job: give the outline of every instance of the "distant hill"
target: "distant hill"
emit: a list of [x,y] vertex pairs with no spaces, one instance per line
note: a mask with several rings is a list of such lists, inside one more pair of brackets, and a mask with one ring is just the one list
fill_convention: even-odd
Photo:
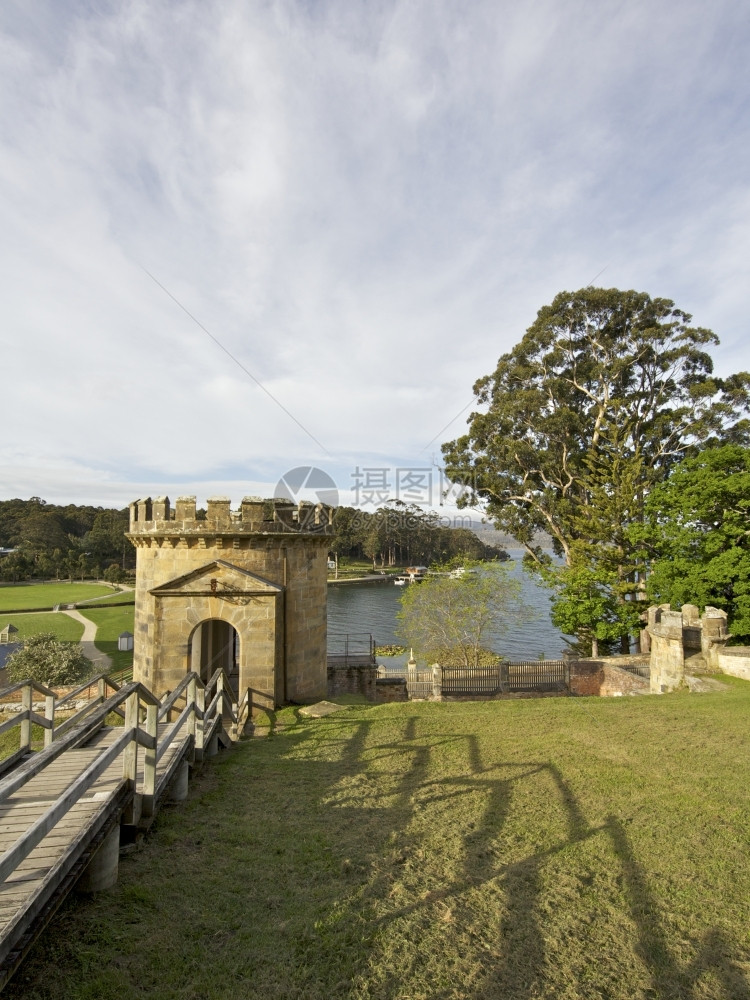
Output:
[[[511,536],[503,532],[497,531],[492,524],[473,523],[471,530],[486,544],[497,546],[506,549],[517,549],[522,548],[521,544]],[[552,538],[545,531],[537,534],[535,541],[545,549],[552,549]]]

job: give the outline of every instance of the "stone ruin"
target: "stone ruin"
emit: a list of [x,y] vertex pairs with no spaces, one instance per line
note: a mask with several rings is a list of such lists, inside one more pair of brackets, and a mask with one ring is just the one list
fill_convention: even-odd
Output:
[[720,669],[720,656],[730,637],[728,632],[726,612],[708,605],[701,616],[696,605],[685,604],[680,611],[673,611],[669,604],[649,607],[647,628],[651,643],[650,678],[650,689],[652,693],[664,693],[684,686],[686,659],[695,669],[714,672]]

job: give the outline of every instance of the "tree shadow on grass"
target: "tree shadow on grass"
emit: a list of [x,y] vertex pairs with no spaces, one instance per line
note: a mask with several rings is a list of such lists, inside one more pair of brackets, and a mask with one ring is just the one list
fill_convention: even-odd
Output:
[[[690,964],[681,963],[670,947],[667,923],[620,820],[612,815],[601,825],[591,825],[561,769],[546,760],[485,760],[475,733],[439,732],[418,715],[384,721],[377,714],[360,709],[314,721],[303,719],[269,741],[255,741],[226,759],[225,766],[210,768],[184,808],[164,816],[143,855],[133,859],[115,896],[67,907],[47,943],[48,962],[40,952],[6,995],[32,1000],[72,995],[56,971],[67,964],[78,977],[82,996],[207,997],[324,1000],[399,1000],[405,996],[433,1000],[524,998],[555,995],[554,960],[545,933],[545,865],[565,863],[570,847],[589,844],[600,862],[619,867],[635,951],[649,983],[648,994],[667,1000],[693,996],[707,971],[714,971],[720,998],[750,998],[745,973],[731,956],[731,945],[718,930],[709,930]],[[509,852],[503,841],[523,794],[530,792],[558,817],[552,836],[538,846]],[[117,963],[116,982],[97,979],[99,965]],[[638,986],[624,982],[618,996],[642,996]],[[603,996],[588,985],[570,996]],[[167,961],[185,963],[169,973]]]

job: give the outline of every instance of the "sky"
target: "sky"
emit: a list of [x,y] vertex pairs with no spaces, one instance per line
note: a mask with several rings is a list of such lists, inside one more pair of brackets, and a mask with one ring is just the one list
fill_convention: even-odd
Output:
[[298,495],[324,481],[286,472],[317,468],[335,483],[341,501],[364,506],[389,496],[435,505],[440,491],[440,444],[463,433],[476,379],[489,373],[558,292],[588,286],[631,288],[671,299],[722,340],[713,357],[718,375],[750,367],[747,309],[750,262],[750,5],[734,1],[476,0],[179,0],[5,0],[0,9],[0,255],[3,309],[0,408],[0,496],[120,507],[141,496],[277,495],[283,478]]

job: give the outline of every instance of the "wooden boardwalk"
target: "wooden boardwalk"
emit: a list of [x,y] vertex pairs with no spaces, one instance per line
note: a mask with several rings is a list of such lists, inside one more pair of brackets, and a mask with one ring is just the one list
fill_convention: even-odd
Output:
[[[4,986],[22,959],[99,850],[97,861],[109,850],[116,868],[121,823],[134,829],[147,827],[173,781],[187,778],[186,764],[217,748],[218,741],[229,742],[223,728],[223,718],[232,721],[236,734],[237,704],[227,705],[222,682],[208,708],[204,708],[207,689],[191,674],[182,686],[162,703],[140,684],[130,684],[106,700],[103,692],[95,702],[96,710],[75,727],[60,726],[61,738],[55,743],[54,722],[49,728],[44,750],[20,755],[15,765],[0,778],[0,990]],[[21,712],[22,742],[30,739],[30,722],[41,722],[33,712],[29,688],[28,717]],[[105,717],[125,704],[124,726],[102,726]]]

